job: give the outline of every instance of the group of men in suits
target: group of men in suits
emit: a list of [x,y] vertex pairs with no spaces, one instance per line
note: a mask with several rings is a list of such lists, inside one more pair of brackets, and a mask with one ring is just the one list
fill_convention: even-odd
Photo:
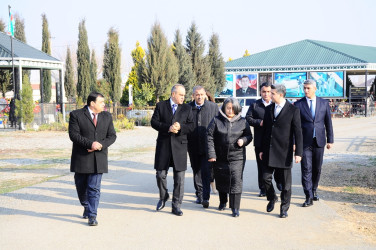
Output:
[[[329,106],[327,101],[315,95],[316,85],[315,80],[306,80],[304,84],[305,97],[292,104],[285,99],[287,89],[282,85],[275,85],[263,84],[261,88],[261,99],[252,104],[247,113],[246,118],[249,124],[254,127],[255,138],[254,143],[258,169],[258,179],[261,197],[267,195],[267,212],[273,211],[275,203],[278,199],[272,184],[273,173],[278,188],[281,192],[281,199],[280,218],[286,218],[291,199],[291,171],[294,154],[296,163],[301,162],[302,183],[306,199],[302,207],[308,207],[313,205],[313,201],[318,200],[317,189],[320,177],[325,144],[328,149],[332,148],[333,138],[333,131]],[[206,129],[210,122],[218,113],[218,105],[206,100],[206,91],[202,86],[196,86],[193,90],[194,101],[184,105],[185,91],[184,85],[176,84],[171,88],[171,96],[168,100],[157,103],[151,122],[151,126],[158,131],[154,167],[156,171],[156,179],[159,190],[159,199],[156,210],[163,209],[169,197],[166,178],[170,167],[173,167],[173,181],[172,213],[178,216],[182,216],[181,205],[183,201],[185,172],[187,168],[187,151],[189,154],[194,177],[194,184],[197,198],[196,203],[201,204],[205,208],[209,207],[210,189],[210,164],[207,158]],[[69,129],[69,137],[73,143],[71,161],[71,172],[75,172],[74,179],[79,200],[84,209],[83,218],[87,219],[90,226],[98,226],[97,215],[97,210],[99,202],[102,174],[108,172],[108,147],[116,141],[116,135],[111,114],[105,111],[104,96],[97,92],[92,92],[87,99],[87,104],[84,108],[70,112]]]
[[258,179],[260,191],[260,197],[266,195],[268,200],[267,209],[267,213],[273,211],[277,198],[272,182],[273,173],[278,188],[281,192],[281,197],[280,218],[287,218],[291,199],[291,171],[293,159],[295,157],[295,163],[301,163],[302,184],[306,199],[302,206],[307,207],[312,206],[314,200],[319,200],[317,193],[317,189],[320,177],[325,145],[330,149],[334,140],[333,130],[329,105],[327,101],[315,95],[317,89],[315,80],[310,79],[304,82],[304,89],[305,97],[292,104],[285,99],[286,93],[286,89],[284,85],[271,85],[267,83],[262,84],[261,89],[261,98],[251,105],[247,113],[246,118],[250,125],[254,127],[255,139],[254,143],[258,169]]

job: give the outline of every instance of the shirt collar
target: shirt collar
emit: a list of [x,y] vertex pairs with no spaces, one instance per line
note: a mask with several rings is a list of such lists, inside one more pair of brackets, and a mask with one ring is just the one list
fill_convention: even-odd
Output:
[[271,99],[269,102],[267,102],[262,98],[261,98],[263,103],[265,107],[271,104],[272,103]]
[[309,103],[311,99],[314,103],[316,100],[316,96],[314,96],[314,97],[310,99],[311,98],[306,97],[306,98]]
[[171,107],[175,104],[172,99],[171,97],[170,99],[170,105]]
[[89,106],[87,106],[88,110],[91,115],[92,118],[94,113],[92,110],[91,110]]
[[202,107],[205,103],[205,101],[202,105],[198,105],[195,100],[195,106],[198,107]]
[[286,103],[286,99],[282,99],[284,100],[279,104],[276,104],[276,106],[278,106],[282,108],[284,107]]

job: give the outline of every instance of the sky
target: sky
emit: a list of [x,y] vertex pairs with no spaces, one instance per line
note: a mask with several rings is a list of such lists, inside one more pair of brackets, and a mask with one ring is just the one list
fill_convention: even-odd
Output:
[[277,0],[226,0],[189,0],[185,1],[173,0],[125,0],[121,1],[109,0],[104,1],[92,0],[66,0],[62,1],[46,0],[0,0],[0,16],[7,25],[8,21],[8,5],[10,5],[13,13],[17,13],[24,19],[27,44],[41,50],[42,38],[42,13],[46,14],[48,20],[51,39],[52,56],[65,61],[67,45],[75,54],[77,47],[79,22],[85,18],[90,50],[95,49],[99,66],[101,65],[104,45],[107,39],[107,32],[112,27],[119,31],[120,44],[122,51],[122,73],[125,74],[130,71],[133,63],[130,55],[138,40],[145,50],[152,26],[155,22],[159,22],[170,44],[172,43],[176,29],[180,29],[184,43],[186,34],[191,24],[195,22],[205,42],[207,52],[210,36],[214,33],[218,33],[220,40],[220,49],[225,61],[242,57],[246,49],[253,54],[291,43],[307,39],[371,46],[376,47],[375,17],[376,13],[376,0],[287,0],[283,1]]

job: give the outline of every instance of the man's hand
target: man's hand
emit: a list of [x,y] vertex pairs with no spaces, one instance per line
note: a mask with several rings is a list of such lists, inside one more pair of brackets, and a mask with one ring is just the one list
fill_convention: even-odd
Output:
[[263,152],[260,152],[259,155],[260,160],[262,160]]
[[178,132],[181,128],[180,124],[178,123],[180,122],[175,122],[173,125]]
[[239,147],[242,147],[244,144],[244,140],[242,139],[238,139],[237,143]]
[[327,148],[328,150],[332,148],[333,144],[332,143],[328,143],[327,146]]
[[216,158],[211,158],[207,160],[210,162],[215,162],[216,160]]
[[171,125],[169,129],[169,132],[177,134],[175,133],[178,133],[178,129],[177,131],[175,127],[174,126],[174,125]]
[[96,150],[101,150],[102,148],[102,144],[98,143],[100,142],[94,141],[96,142],[93,142],[91,149],[91,150],[95,151]]
[[295,156],[295,163],[300,163],[301,161],[301,157],[299,156]]
[[260,125],[261,128],[263,125],[263,120],[261,120]]

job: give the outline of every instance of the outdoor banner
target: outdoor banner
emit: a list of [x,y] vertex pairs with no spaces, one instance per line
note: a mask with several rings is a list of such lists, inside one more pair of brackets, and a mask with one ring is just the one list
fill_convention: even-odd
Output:
[[246,75],[238,74],[240,75],[236,75],[236,97],[256,97],[257,95],[257,74],[244,74]]
[[279,84],[283,84],[286,88],[286,98],[296,98],[303,97],[304,95],[303,88],[303,84],[304,82],[307,78],[307,73],[305,72],[298,72],[294,73],[275,73],[274,76],[274,84],[278,85]]
[[372,75],[371,73],[371,75],[367,75],[367,85],[365,83],[365,75],[348,75],[348,79],[349,78],[351,82],[354,87],[365,87],[367,86],[367,91],[369,91],[371,87],[373,82],[374,82],[376,75]]
[[223,89],[220,93],[216,93],[216,98],[219,97],[219,98],[223,97],[224,98],[229,97],[233,97],[233,78],[234,78],[233,74],[226,74],[226,84]]
[[343,97],[344,95],[344,72],[342,71],[339,71],[335,72],[311,72],[309,73],[310,77],[310,79],[314,79],[316,82],[317,88],[316,95],[320,97]]

